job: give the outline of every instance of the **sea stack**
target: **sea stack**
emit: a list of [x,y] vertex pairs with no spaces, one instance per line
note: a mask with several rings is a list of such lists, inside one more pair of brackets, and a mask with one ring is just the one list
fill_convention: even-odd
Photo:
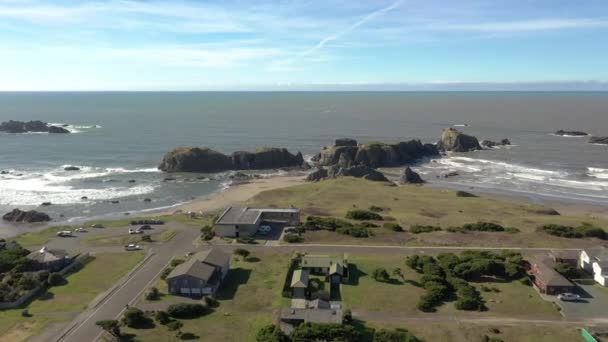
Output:
[[467,135],[453,128],[447,128],[443,130],[442,135],[440,140],[437,144],[438,149],[445,152],[468,152],[482,149],[477,138],[473,136]]

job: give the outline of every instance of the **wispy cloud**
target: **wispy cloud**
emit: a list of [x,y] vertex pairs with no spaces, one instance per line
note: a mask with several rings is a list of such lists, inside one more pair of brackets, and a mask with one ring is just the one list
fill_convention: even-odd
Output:
[[452,24],[448,23],[434,23],[427,25],[426,29],[435,30],[464,31],[472,31],[488,33],[530,32],[539,31],[577,29],[600,28],[608,28],[608,20],[600,20],[583,18],[565,19],[557,19],[537,19],[521,21],[485,22]]

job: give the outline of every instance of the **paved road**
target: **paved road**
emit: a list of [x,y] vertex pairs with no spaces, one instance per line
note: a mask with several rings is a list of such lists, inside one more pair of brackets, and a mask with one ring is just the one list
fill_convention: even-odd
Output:
[[[102,330],[95,325],[96,321],[106,319],[116,319],[122,314],[127,304],[133,305],[145,290],[158,276],[167,265],[173,256],[180,256],[191,251],[214,247],[229,251],[244,245],[229,245],[225,244],[205,245],[194,248],[192,243],[199,237],[199,229],[180,229],[178,233],[173,239],[166,243],[151,246],[152,252],[137,269],[112,289],[106,297],[92,307],[84,311],[68,325],[52,340],[66,342],[96,341],[101,335]],[[287,245],[278,245],[274,243],[247,245],[243,247],[253,251],[258,250],[271,250],[283,253],[291,253],[297,251],[303,251],[317,253],[352,253],[375,254],[392,254],[399,253],[404,255],[425,253],[432,254],[451,252],[458,252],[468,249],[503,250],[503,249],[518,250],[525,254],[531,254],[551,250],[547,248],[499,248],[477,247],[446,247],[424,246],[387,246],[353,245],[315,245],[309,244]]]
[[196,229],[188,229],[180,232],[171,240],[165,244],[154,246],[151,256],[147,257],[141,266],[132,273],[105,298],[96,305],[86,310],[76,318],[53,340],[58,341],[72,342],[95,341],[100,337],[102,330],[94,324],[97,320],[114,319],[121,315],[127,304],[131,305],[135,303],[142,293],[156,278],[169,262],[174,255],[183,255],[193,249],[192,242],[196,240],[200,232]]

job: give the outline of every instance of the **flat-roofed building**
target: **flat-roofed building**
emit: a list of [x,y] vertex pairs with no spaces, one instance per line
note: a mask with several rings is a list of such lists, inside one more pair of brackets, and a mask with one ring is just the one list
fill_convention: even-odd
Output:
[[228,207],[222,214],[215,223],[215,235],[222,237],[249,237],[255,234],[260,226],[264,223],[271,225],[292,226],[297,226],[300,222],[300,210],[296,208],[259,208],[237,207]]

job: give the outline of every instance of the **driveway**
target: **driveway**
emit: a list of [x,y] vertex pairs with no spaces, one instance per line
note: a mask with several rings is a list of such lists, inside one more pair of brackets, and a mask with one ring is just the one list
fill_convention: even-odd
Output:
[[578,284],[577,294],[581,295],[581,299],[579,301],[569,302],[559,301],[556,297],[556,301],[562,308],[562,314],[568,319],[602,318],[608,318],[608,312],[606,309],[608,306],[608,289],[602,288],[598,285],[584,285]]

